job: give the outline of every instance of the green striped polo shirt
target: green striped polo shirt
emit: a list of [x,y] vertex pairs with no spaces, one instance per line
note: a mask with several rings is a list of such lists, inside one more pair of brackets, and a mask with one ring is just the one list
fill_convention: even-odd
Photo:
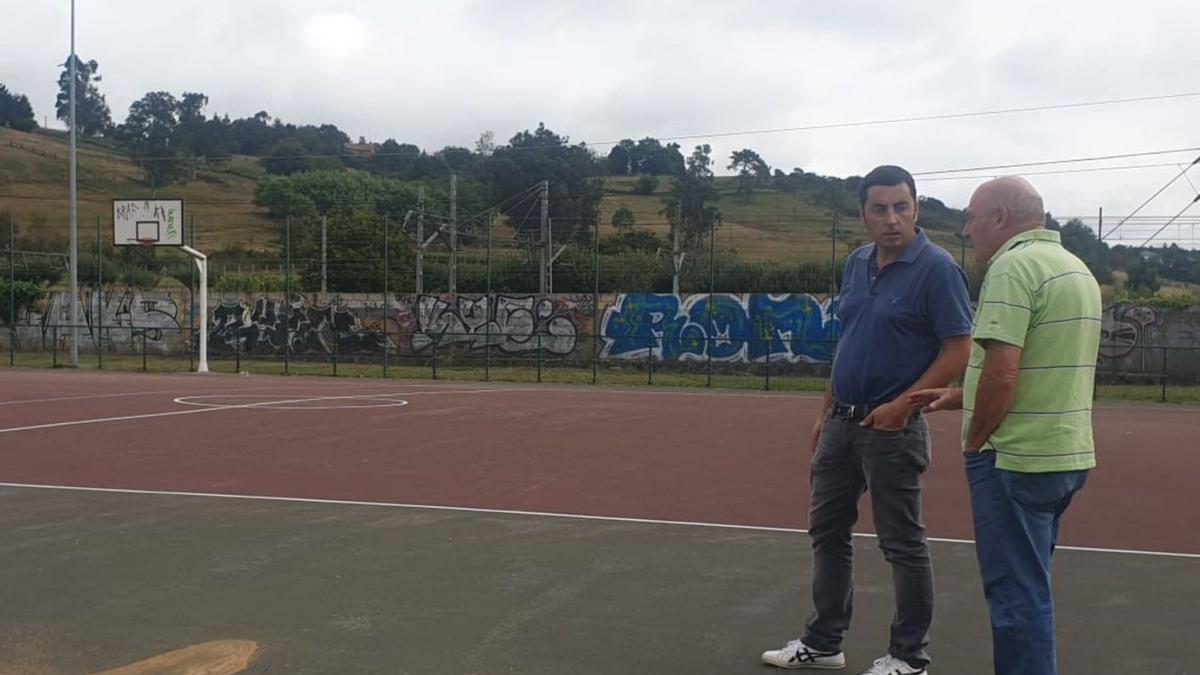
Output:
[[1086,265],[1062,246],[1058,232],[1036,228],[1014,236],[992,257],[980,294],[973,333],[973,348],[964,381],[963,443],[966,442],[985,353],[982,341],[996,340],[1022,348],[1020,368],[1009,412],[981,450],[996,451],[996,467],[1017,472],[1036,473],[1088,469],[1095,465],[1092,420],[1094,375],[1100,337],[1102,305],[1098,284]]

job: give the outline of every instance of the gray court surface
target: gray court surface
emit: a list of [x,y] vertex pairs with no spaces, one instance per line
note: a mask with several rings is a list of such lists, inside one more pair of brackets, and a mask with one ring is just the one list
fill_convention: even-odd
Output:
[[[797,533],[432,509],[0,487],[0,673],[88,673],[124,666],[165,652],[215,640],[250,640],[262,649],[247,673],[539,674],[738,673],[762,675],[780,671],[759,664],[759,653],[799,634],[807,608],[808,539]],[[1200,673],[1200,559],[1063,550],[1055,557],[1062,673]],[[950,674],[990,673],[990,635],[970,543],[934,544],[938,597],[931,673]],[[860,672],[885,650],[891,603],[890,574],[871,538],[858,538],[856,616],[847,644],[848,673]]]

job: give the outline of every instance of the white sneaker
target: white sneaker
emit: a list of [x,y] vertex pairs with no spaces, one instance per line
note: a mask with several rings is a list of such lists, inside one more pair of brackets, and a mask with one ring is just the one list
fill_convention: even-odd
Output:
[[894,657],[889,654],[881,658],[874,661],[874,665],[862,675],[929,675],[929,671],[924,667],[916,668],[901,660]]
[[805,645],[800,639],[790,641],[781,649],[765,651],[762,655],[763,662],[780,668],[791,669],[839,669],[845,667],[845,656],[841,651],[831,652],[815,650]]

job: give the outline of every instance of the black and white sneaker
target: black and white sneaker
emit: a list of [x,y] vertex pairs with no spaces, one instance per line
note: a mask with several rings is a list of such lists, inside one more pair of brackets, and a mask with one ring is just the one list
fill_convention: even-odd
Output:
[[781,668],[790,669],[840,669],[846,666],[844,653],[840,651],[833,652],[816,650],[805,645],[800,639],[789,641],[783,648],[765,651],[761,656],[764,663]]

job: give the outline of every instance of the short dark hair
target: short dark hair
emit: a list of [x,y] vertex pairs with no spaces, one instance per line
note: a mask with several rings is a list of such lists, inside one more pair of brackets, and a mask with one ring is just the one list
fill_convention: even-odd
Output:
[[917,198],[917,193],[913,176],[906,170],[898,166],[890,165],[882,165],[871,170],[862,180],[858,189],[858,196],[860,207],[864,207],[867,200],[869,188],[876,186],[891,186],[907,184],[915,205]]

